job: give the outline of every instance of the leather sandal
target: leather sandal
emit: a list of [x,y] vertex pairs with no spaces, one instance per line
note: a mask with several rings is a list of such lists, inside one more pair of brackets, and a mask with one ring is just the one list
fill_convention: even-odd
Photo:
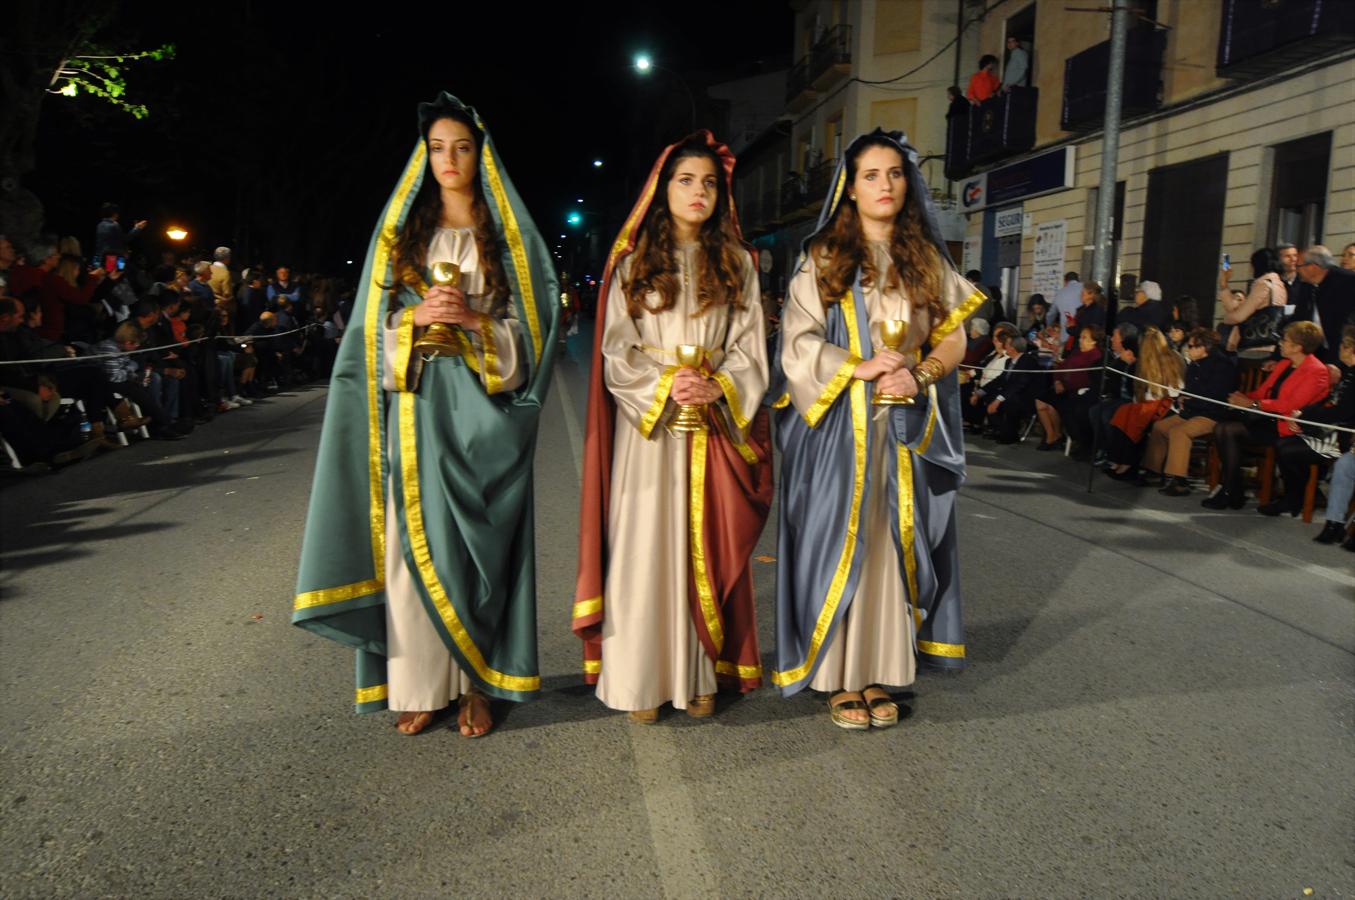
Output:
[[[458,698],[458,727],[462,736],[472,738],[482,737],[492,731],[494,725],[488,698],[478,691],[469,691]],[[489,720],[483,731],[468,734],[464,729],[473,729],[478,718],[476,714],[477,708],[484,711],[485,715]]]
[[651,709],[631,711],[628,714],[630,721],[636,724],[647,725],[651,725],[657,723],[658,713],[658,708],[651,708]]
[[427,728],[433,720],[434,715],[433,711],[412,711],[411,719],[403,719],[397,718],[396,727],[403,734],[410,736],[417,735]]
[[843,713],[850,710],[870,710],[864,700],[843,700],[834,704],[835,699],[858,693],[843,691],[834,695],[829,700],[830,715],[834,724],[841,728],[848,730],[869,730],[871,721],[861,721],[846,717]]
[[715,708],[715,694],[706,694],[704,695],[698,695],[689,701],[686,712],[690,718],[705,718],[710,717],[714,714]]
[[[871,726],[879,728],[891,727],[897,724],[899,720],[899,708],[887,691],[877,685],[872,685],[865,688],[862,693],[865,699],[869,712]],[[873,699],[869,692],[879,692]]]

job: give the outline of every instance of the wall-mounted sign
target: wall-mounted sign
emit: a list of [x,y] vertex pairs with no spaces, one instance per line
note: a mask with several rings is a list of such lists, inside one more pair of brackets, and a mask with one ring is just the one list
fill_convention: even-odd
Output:
[[996,213],[994,219],[994,237],[1001,238],[1015,236],[1021,236],[1024,220],[1024,213],[1022,208],[1018,206],[1012,208],[1001,210]]
[[1075,182],[1075,146],[1066,146],[959,181],[961,188],[960,202],[963,212],[974,212],[992,206],[1003,205],[1072,188]]

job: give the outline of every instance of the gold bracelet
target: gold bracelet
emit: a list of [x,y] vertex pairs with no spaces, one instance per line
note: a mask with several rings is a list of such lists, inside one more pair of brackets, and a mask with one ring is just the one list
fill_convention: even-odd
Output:
[[928,357],[911,370],[920,392],[925,391],[931,385],[939,381],[944,376],[945,370],[944,364],[939,360],[933,357]]

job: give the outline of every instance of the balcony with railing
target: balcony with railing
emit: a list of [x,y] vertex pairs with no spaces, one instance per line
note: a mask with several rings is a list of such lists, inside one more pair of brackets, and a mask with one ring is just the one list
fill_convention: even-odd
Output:
[[1256,78],[1279,72],[1355,44],[1355,4],[1348,0],[1287,0],[1281,3],[1270,0],[1224,0],[1217,60],[1217,75],[1230,78]]
[[787,75],[786,100],[788,112],[798,112],[808,107],[817,96],[817,92],[813,90],[809,75],[811,56],[805,56],[794,64]]
[[[1104,41],[1066,59],[1063,88],[1062,129],[1073,132],[1094,130],[1103,127],[1107,89],[1107,72],[1110,56],[1110,41]],[[1162,74],[1167,32],[1150,26],[1130,28],[1126,37],[1122,116],[1128,117],[1149,112],[1160,107],[1162,102]]]
[[809,55],[808,77],[813,88],[818,91],[826,91],[851,74],[851,26],[847,24],[839,24],[829,29],[814,46]]
[[1035,145],[1036,117],[1038,105],[1038,88],[1014,88],[1008,92],[1001,93],[976,106],[972,105],[958,115],[948,118],[945,165],[945,175],[953,180],[965,177],[977,166],[998,161],[1030,150]]

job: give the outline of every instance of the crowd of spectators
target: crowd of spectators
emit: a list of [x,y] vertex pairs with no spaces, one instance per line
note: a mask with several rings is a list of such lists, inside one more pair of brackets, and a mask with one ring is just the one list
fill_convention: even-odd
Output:
[[0,235],[0,434],[6,446],[0,460],[5,471],[41,472],[123,446],[129,438],[176,441],[218,417],[310,379],[328,377],[353,299],[341,280],[294,275],[288,266],[234,268],[230,247],[218,247],[208,259],[167,249],[152,263],[137,246],[146,221],[123,227],[117,206],[105,203],[94,234],[92,255],[85,255],[77,238],[46,235],[22,243]]
[[1252,277],[1243,291],[1230,290],[1228,261],[1221,266],[1218,300],[1221,322],[1199,317],[1195,300],[1185,295],[1168,304],[1158,282],[1140,280],[1131,306],[1112,309],[1101,286],[1069,272],[1053,302],[1032,294],[1019,323],[1004,321],[1001,303],[985,304],[969,322],[969,346],[960,375],[963,418],[971,434],[1015,445],[1038,433],[1037,449],[1088,458],[1110,478],[1141,487],[1155,486],[1166,497],[1185,497],[1208,485],[1201,505],[1210,510],[1240,510],[1247,505],[1251,478],[1256,479],[1257,511],[1269,517],[1325,509],[1324,525],[1313,540],[1355,551],[1355,453],[1349,429],[1355,428],[1355,243],[1337,259],[1325,246],[1262,248],[1251,256]]

